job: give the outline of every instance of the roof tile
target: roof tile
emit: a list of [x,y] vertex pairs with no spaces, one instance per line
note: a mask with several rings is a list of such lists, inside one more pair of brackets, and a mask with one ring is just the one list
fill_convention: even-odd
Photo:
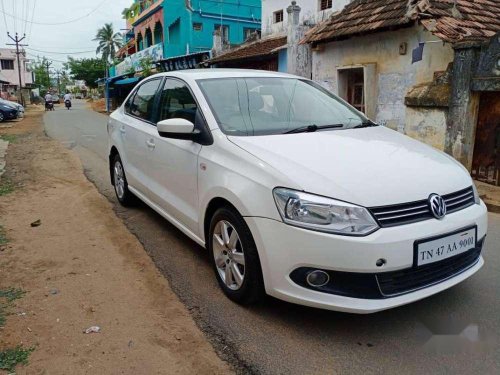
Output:
[[[349,4],[340,12],[335,13],[327,20],[309,31],[301,43],[319,43],[342,39],[355,35],[377,32],[399,27],[407,26],[419,21],[435,35],[447,42],[456,42],[471,38],[488,38],[500,31],[500,0],[359,0],[355,0]],[[429,20],[435,20],[431,24]]]
[[259,40],[243,44],[219,55],[208,61],[208,63],[213,64],[221,62],[244,59],[254,57],[262,56],[270,54],[281,47],[285,46],[287,43],[287,36],[278,36],[276,37],[272,37],[260,39]]

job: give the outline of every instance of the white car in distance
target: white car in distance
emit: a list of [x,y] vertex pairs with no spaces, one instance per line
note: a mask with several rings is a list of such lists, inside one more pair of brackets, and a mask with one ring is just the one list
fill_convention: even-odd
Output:
[[447,289],[473,275],[484,263],[481,253],[487,229],[487,212],[466,169],[448,155],[390,129],[375,124],[348,104],[310,80],[280,73],[246,70],[205,69],[156,74],[140,82],[122,105],[111,115],[108,126],[110,175],[119,201],[126,206],[139,198],[172,223],[193,240],[209,251],[216,277],[224,293],[235,302],[246,304],[257,301],[267,294],[290,302],[327,309],[359,313],[370,313],[410,303]]

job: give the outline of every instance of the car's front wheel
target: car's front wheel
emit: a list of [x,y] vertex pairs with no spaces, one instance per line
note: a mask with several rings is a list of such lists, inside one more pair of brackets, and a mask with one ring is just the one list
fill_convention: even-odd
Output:
[[120,157],[117,153],[113,159],[113,167],[112,171],[113,175],[113,181],[115,193],[118,200],[123,206],[130,206],[134,204],[136,199],[135,197],[129,190],[124,168]]
[[211,220],[208,242],[208,248],[217,279],[220,286],[228,298],[240,304],[249,304],[257,302],[264,297],[264,289],[260,262],[255,243],[249,229],[241,215],[235,210],[228,207],[217,209]]

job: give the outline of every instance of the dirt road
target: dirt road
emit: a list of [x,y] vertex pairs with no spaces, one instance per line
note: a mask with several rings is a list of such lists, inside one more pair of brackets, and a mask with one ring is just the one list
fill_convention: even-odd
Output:
[[[14,141],[9,147],[7,157],[7,170],[2,181],[9,180],[15,191],[0,197],[0,224],[4,229],[8,242],[0,251],[0,291],[12,287],[25,289],[26,294],[11,307],[4,327],[0,329],[0,350],[22,344],[27,347],[35,346],[27,367],[17,367],[18,373],[41,374],[101,374],[228,373],[232,371],[218,356],[194,323],[189,313],[171,290],[165,278],[160,275],[139,242],[115,215],[110,204],[83,175],[79,159],[70,151],[44,135],[40,112],[30,112],[24,121],[9,129],[0,129],[0,134],[9,134]],[[83,330],[91,326],[100,326],[100,333],[84,334]],[[39,220],[40,226],[29,225]]]

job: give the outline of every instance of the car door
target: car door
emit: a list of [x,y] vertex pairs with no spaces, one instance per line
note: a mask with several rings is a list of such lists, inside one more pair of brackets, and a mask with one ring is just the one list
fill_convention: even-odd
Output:
[[148,171],[153,167],[150,163],[150,155],[154,150],[153,134],[156,133],[156,125],[154,121],[156,95],[161,85],[162,78],[155,78],[144,82],[138,86],[135,93],[125,105],[125,118],[124,125],[119,129],[124,140],[126,159],[126,163],[125,167],[129,184],[132,188],[149,197],[151,190],[151,177]]
[[[198,170],[198,156],[203,146],[192,141],[174,139],[161,137],[156,131],[154,140],[155,144],[154,152],[149,155],[153,158],[150,163],[155,167],[150,169],[153,181],[152,188],[156,203],[195,234],[199,234],[198,220],[198,192],[197,188]],[[182,118],[194,122],[195,128],[205,125],[196,101],[187,84],[180,80],[173,78],[166,78],[160,95],[158,110],[158,121],[174,118]]]

